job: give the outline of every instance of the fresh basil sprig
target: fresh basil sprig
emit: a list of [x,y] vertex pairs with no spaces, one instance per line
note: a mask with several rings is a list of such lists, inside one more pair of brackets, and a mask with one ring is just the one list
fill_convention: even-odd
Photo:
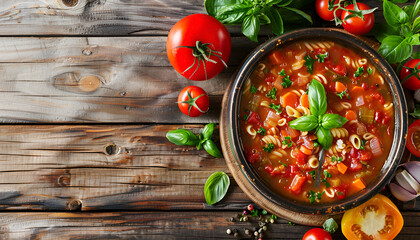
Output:
[[223,199],[227,192],[230,184],[230,180],[226,173],[222,172],[215,172],[208,178],[205,184],[204,189],[204,194],[207,204],[212,205],[218,202]]
[[181,145],[196,146],[197,150],[203,148],[211,155],[215,157],[219,158],[223,157],[222,153],[214,142],[211,138],[214,132],[215,124],[213,123],[208,123],[204,128],[200,130],[200,133],[198,137],[190,131],[183,129],[172,130],[167,132],[166,136],[169,141],[177,145]]
[[390,64],[397,63],[404,61],[412,55],[414,45],[420,45],[420,15],[418,18],[417,16],[420,10],[420,0],[416,0],[415,5],[408,5],[402,8],[387,0],[384,0],[383,5],[383,14],[386,22],[375,26],[374,33],[376,39],[382,43],[378,51]]
[[282,15],[293,16],[299,16],[300,20],[304,19],[312,24],[311,16],[300,10],[289,6],[294,1],[290,0],[205,0],[204,5],[206,10],[209,15],[214,17],[224,24],[228,24],[233,25],[242,24],[242,33],[247,37],[253,41],[258,41],[258,34],[260,30],[260,26],[268,24],[274,34],[279,35],[283,34],[284,30],[284,22],[288,18],[282,18]]
[[314,79],[313,79],[309,85],[308,93],[309,107],[312,115],[306,115],[289,122],[289,126],[294,129],[302,131],[310,131],[315,130],[319,144],[325,149],[327,150],[331,147],[333,139],[330,129],[341,127],[349,120],[337,114],[326,114],[327,106],[327,99],[324,87],[321,83]]

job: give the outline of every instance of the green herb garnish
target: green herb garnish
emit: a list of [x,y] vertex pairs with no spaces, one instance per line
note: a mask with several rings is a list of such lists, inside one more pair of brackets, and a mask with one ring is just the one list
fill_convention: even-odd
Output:
[[207,204],[212,205],[218,202],[223,199],[227,192],[230,184],[230,182],[229,178],[226,173],[222,172],[215,172],[208,178],[205,184],[204,189],[205,201],[206,199]]
[[313,71],[313,65],[316,60],[311,58],[309,55],[306,55],[304,58],[305,61],[304,66],[306,66],[307,70],[307,72],[311,73],[312,75]]
[[338,93],[337,94],[337,95],[341,100],[347,93],[347,89],[342,92]]
[[315,141],[314,140],[313,145],[314,147],[318,147],[319,145],[319,143]]
[[274,86],[269,92],[270,93],[266,94],[266,96],[275,100],[277,100],[276,96],[277,90]]
[[364,68],[363,67],[359,67],[354,74],[354,77],[360,77],[364,72]]
[[273,143],[269,143],[267,146],[263,147],[263,150],[268,153],[272,153],[271,152],[274,148],[275,147]]
[[285,88],[287,88],[291,86],[292,85],[292,81],[290,79],[289,75],[285,76],[282,80],[282,82],[281,85]]
[[341,157],[336,158],[335,156],[332,156],[331,161],[332,163],[336,162],[340,163],[339,162],[343,161],[343,158]]
[[369,67],[367,70],[367,72],[370,76],[371,73],[372,75],[373,69]]
[[280,164],[286,167],[288,167],[288,164],[284,163],[283,163],[279,161]]
[[332,218],[330,218],[326,220],[323,224],[323,228],[328,232],[332,234],[338,229],[338,225],[334,219]]
[[415,104],[415,108],[413,113],[409,113],[412,117],[416,118],[420,118],[420,104]]
[[273,104],[275,103],[270,103],[269,108],[273,109],[279,114],[283,113],[282,112],[280,103],[279,105]]
[[251,86],[250,92],[254,94],[258,92],[257,88],[255,86]]
[[315,180],[315,173],[316,175],[315,170],[311,170],[313,171],[308,172],[311,177],[312,175],[313,180]]
[[318,58],[318,62],[323,63],[324,63],[325,58],[329,57],[328,56],[328,52],[324,53],[326,54],[319,54],[315,56]]
[[366,142],[364,139],[361,139],[360,149],[363,150],[365,150],[365,146]]
[[262,215],[267,215],[268,213],[264,208],[261,212]]
[[286,139],[282,141],[282,144],[287,146],[289,148],[293,146],[293,142],[290,136],[286,136],[285,138]]
[[321,180],[321,182],[325,183],[325,184],[328,189],[331,185],[328,183],[327,178],[328,178],[332,177],[331,173],[330,173],[326,170],[325,169],[323,173],[324,175],[324,179]]
[[267,135],[266,134],[266,129],[263,128],[263,127],[259,127],[261,128],[256,132],[263,136]]
[[327,104],[327,100],[326,93],[324,87],[321,83],[314,79],[313,79],[309,85],[308,95],[309,103],[309,107],[312,115],[308,116],[302,116],[294,120],[289,122],[289,126],[294,129],[301,131],[309,131],[314,130],[317,136],[318,142],[323,148],[327,150],[331,147],[333,139],[330,129],[341,127],[349,120],[337,114],[326,114]]
[[281,76],[285,76],[286,74],[285,70],[283,69],[282,69],[279,74]]
[[311,190],[308,193],[308,198],[311,204],[316,200],[319,199],[317,200],[321,200],[322,196],[325,192],[324,190],[322,193],[318,193]]

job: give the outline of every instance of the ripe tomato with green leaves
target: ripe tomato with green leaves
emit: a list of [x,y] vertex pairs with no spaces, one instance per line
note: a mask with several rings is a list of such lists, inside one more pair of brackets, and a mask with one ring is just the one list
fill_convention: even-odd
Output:
[[317,13],[322,19],[326,21],[330,21],[334,20],[334,10],[336,15],[337,16],[341,16],[342,10],[337,7],[339,6],[333,6],[339,4],[339,0],[316,0],[315,6]]
[[362,35],[367,33],[373,28],[375,19],[373,12],[376,8],[372,9],[367,5],[363,3],[359,3],[355,4],[351,4],[346,7],[343,11],[341,15],[341,19],[344,29],[350,33],[358,35]]
[[420,59],[412,59],[404,64],[400,74],[400,78],[404,86],[405,87],[411,90],[415,90],[420,89]]
[[200,81],[209,79],[217,75],[225,68],[231,53],[231,38],[225,26],[216,19],[206,14],[193,14],[182,19],[173,26],[168,35],[167,42],[167,54],[170,62],[177,72],[188,79]]
[[195,86],[188,86],[181,91],[178,97],[178,106],[181,111],[186,115],[192,117],[196,117],[200,116],[209,110],[209,98],[207,94],[202,88]]

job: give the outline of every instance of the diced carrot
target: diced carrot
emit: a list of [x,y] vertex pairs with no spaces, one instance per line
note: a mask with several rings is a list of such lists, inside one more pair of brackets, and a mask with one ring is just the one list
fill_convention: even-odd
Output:
[[291,92],[288,92],[282,96],[281,99],[281,103],[282,107],[290,106],[291,107],[295,108],[297,104],[299,101],[298,97],[295,93]]
[[273,82],[273,86],[276,87],[277,90],[279,90],[283,89],[283,86],[281,85],[282,81],[281,77],[279,77]]
[[308,95],[305,93],[304,95],[303,93],[300,99],[300,102],[303,107],[309,108],[309,102]]
[[362,87],[358,86],[354,86],[351,90],[351,94],[354,96],[358,96],[363,94],[364,90]]
[[356,189],[354,190],[359,191],[365,188],[366,186],[363,181],[359,178],[355,180],[354,180],[352,184],[353,189]]
[[294,178],[290,186],[290,190],[291,190],[295,193],[299,193],[303,185],[306,181],[307,178],[304,176],[300,176],[298,173]]
[[311,150],[308,148],[302,145],[300,147],[300,151],[306,155],[311,155],[312,154],[312,150]]
[[357,116],[356,113],[352,110],[347,110],[346,113],[345,117],[348,121],[357,120]]
[[337,164],[337,168],[338,170],[341,174],[345,174],[345,171],[346,173],[348,167],[344,164],[341,162]]
[[342,83],[337,81],[336,84],[336,92],[340,92],[339,93],[344,91],[348,88]]

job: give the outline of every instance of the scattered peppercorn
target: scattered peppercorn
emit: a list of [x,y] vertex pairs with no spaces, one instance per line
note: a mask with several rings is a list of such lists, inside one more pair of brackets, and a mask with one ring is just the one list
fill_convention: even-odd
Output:
[[226,232],[229,236],[232,232],[231,229],[227,229]]
[[254,208],[252,204],[249,204],[247,208],[249,210],[247,211],[252,211]]
[[246,222],[248,221],[248,217],[246,215],[244,218],[243,216],[243,221]]
[[245,234],[249,236],[250,234],[251,236],[251,233],[249,229],[245,229]]
[[274,224],[273,223],[276,221],[274,219],[270,219],[270,223]]
[[234,233],[234,237],[237,238],[239,237],[239,235],[236,231],[236,233]]
[[256,236],[260,235],[259,234],[258,231],[255,231],[254,234]]
[[263,226],[262,228],[264,232],[265,231],[267,230],[267,226]]

